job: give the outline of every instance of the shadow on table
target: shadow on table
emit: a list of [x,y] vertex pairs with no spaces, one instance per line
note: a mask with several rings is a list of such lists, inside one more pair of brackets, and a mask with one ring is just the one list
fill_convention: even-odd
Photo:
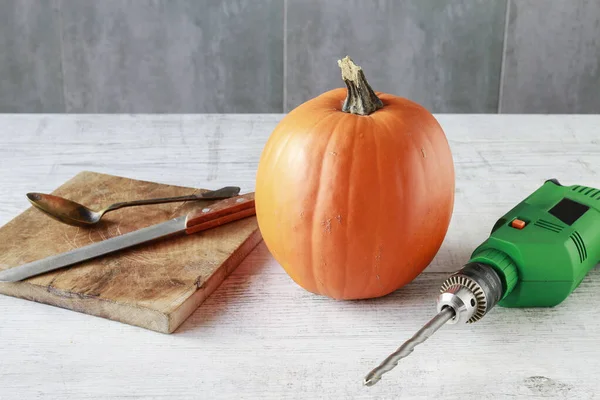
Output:
[[[231,324],[235,318],[243,318],[253,312],[251,308],[261,306],[261,296],[268,295],[270,284],[284,284],[281,280],[274,277],[286,273],[278,268],[276,272],[267,272],[275,263],[265,244],[262,241],[242,263],[222,284],[179,328],[174,334],[186,334],[197,329],[211,329],[220,323]],[[400,319],[415,319],[415,312],[433,316],[435,312],[436,302],[440,286],[449,274],[448,272],[423,272],[413,281],[388,295],[373,299],[346,301],[334,300],[305,291],[289,280],[290,289],[280,301],[293,303],[298,310],[308,307],[306,311],[315,307],[324,312],[333,311],[340,313],[351,319],[365,319],[378,323],[384,314]],[[468,261],[469,255],[464,249],[446,249],[438,256],[437,263],[456,263],[461,260],[453,269],[458,270]]]
[[231,320],[231,313],[238,313],[241,308],[246,305],[245,300],[257,290],[251,286],[256,285],[261,279],[261,276],[269,263],[274,261],[263,240],[257,246],[242,262],[224,281],[173,334],[185,334],[195,330],[214,325],[219,323],[219,319]]

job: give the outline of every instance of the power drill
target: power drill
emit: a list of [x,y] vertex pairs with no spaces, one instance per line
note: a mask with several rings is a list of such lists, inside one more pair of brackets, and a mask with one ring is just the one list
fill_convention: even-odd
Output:
[[470,323],[478,321],[497,304],[504,307],[551,307],[559,304],[575,290],[589,271],[600,261],[600,190],[580,185],[564,186],[555,179],[549,179],[539,188],[498,220],[493,227],[489,238],[476,248],[467,264],[461,269],[447,278],[442,285],[437,302],[438,314],[412,337],[365,377],[364,385],[371,386],[378,382],[383,374],[394,368],[399,360],[409,355],[417,344],[422,343],[445,324]]

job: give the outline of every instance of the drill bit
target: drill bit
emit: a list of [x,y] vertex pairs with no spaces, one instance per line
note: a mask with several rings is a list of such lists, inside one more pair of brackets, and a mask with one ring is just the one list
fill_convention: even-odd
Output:
[[501,298],[503,294],[503,288],[501,278],[491,266],[482,263],[472,262],[467,264],[459,271],[447,278],[441,287],[437,303],[438,314],[420,329],[413,337],[408,340],[365,377],[364,382],[365,386],[371,386],[377,383],[383,374],[392,370],[397,364],[399,360],[411,354],[416,346],[424,342],[445,324],[467,323],[476,322],[488,312]]
[[419,330],[415,335],[400,346],[395,352],[390,355],[377,367],[370,372],[364,379],[364,385],[368,386],[372,386],[378,382],[383,374],[392,370],[397,365],[399,360],[406,357],[411,354],[416,346],[424,342],[446,323],[455,317],[456,313],[452,307],[444,307],[439,313]]

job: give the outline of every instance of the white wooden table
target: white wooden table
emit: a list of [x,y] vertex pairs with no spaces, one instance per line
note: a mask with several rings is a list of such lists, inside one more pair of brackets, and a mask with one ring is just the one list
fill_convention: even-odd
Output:
[[[439,115],[455,157],[457,179],[455,212],[446,240],[431,266],[416,281],[387,297],[369,301],[339,302],[309,294],[295,285],[261,244],[192,317],[174,335],[166,335],[86,315],[4,296],[0,297],[0,399],[90,399],[175,398],[180,399],[387,398],[456,399],[553,398],[600,399],[600,271],[592,271],[568,301],[553,309],[496,309],[475,325],[445,327],[374,387],[362,387],[363,376],[433,315],[435,295],[447,272],[455,270],[467,260],[471,250],[486,237],[497,218],[552,176],[564,183],[600,187],[600,116]],[[212,188],[234,183],[246,191],[253,190],[255,172],[262,147],[281,115],[116,115],[0,115],[0,224],[4,224],[28,207],[24,194],[29,191],[51,191],[78,172],[88,170],[172,184]]]

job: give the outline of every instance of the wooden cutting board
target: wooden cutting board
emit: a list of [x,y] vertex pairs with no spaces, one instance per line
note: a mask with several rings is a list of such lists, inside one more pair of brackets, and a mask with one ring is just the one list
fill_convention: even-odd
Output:
[[[240,263],[261,240],[256,218],[251,217],[193,235],[178,237],[144,245],[15,283],[0,283],[0,293],[85,313],[165,333],[173,332],[220,284]],[[89,228],[81,228],[65,225],[46,216],[37,209],[30,208],[0,229],[0,270],[16,266],[165,221],[186,214],[192,210],[213,203],[206,201],[185,202],[127,208],[108,213],[99,225]],[[58,188],[53,194],[66,197],[96,210],[115,202],[146,198],[178,196],[204,190],[147,182],[91,172],[82,172]]]

